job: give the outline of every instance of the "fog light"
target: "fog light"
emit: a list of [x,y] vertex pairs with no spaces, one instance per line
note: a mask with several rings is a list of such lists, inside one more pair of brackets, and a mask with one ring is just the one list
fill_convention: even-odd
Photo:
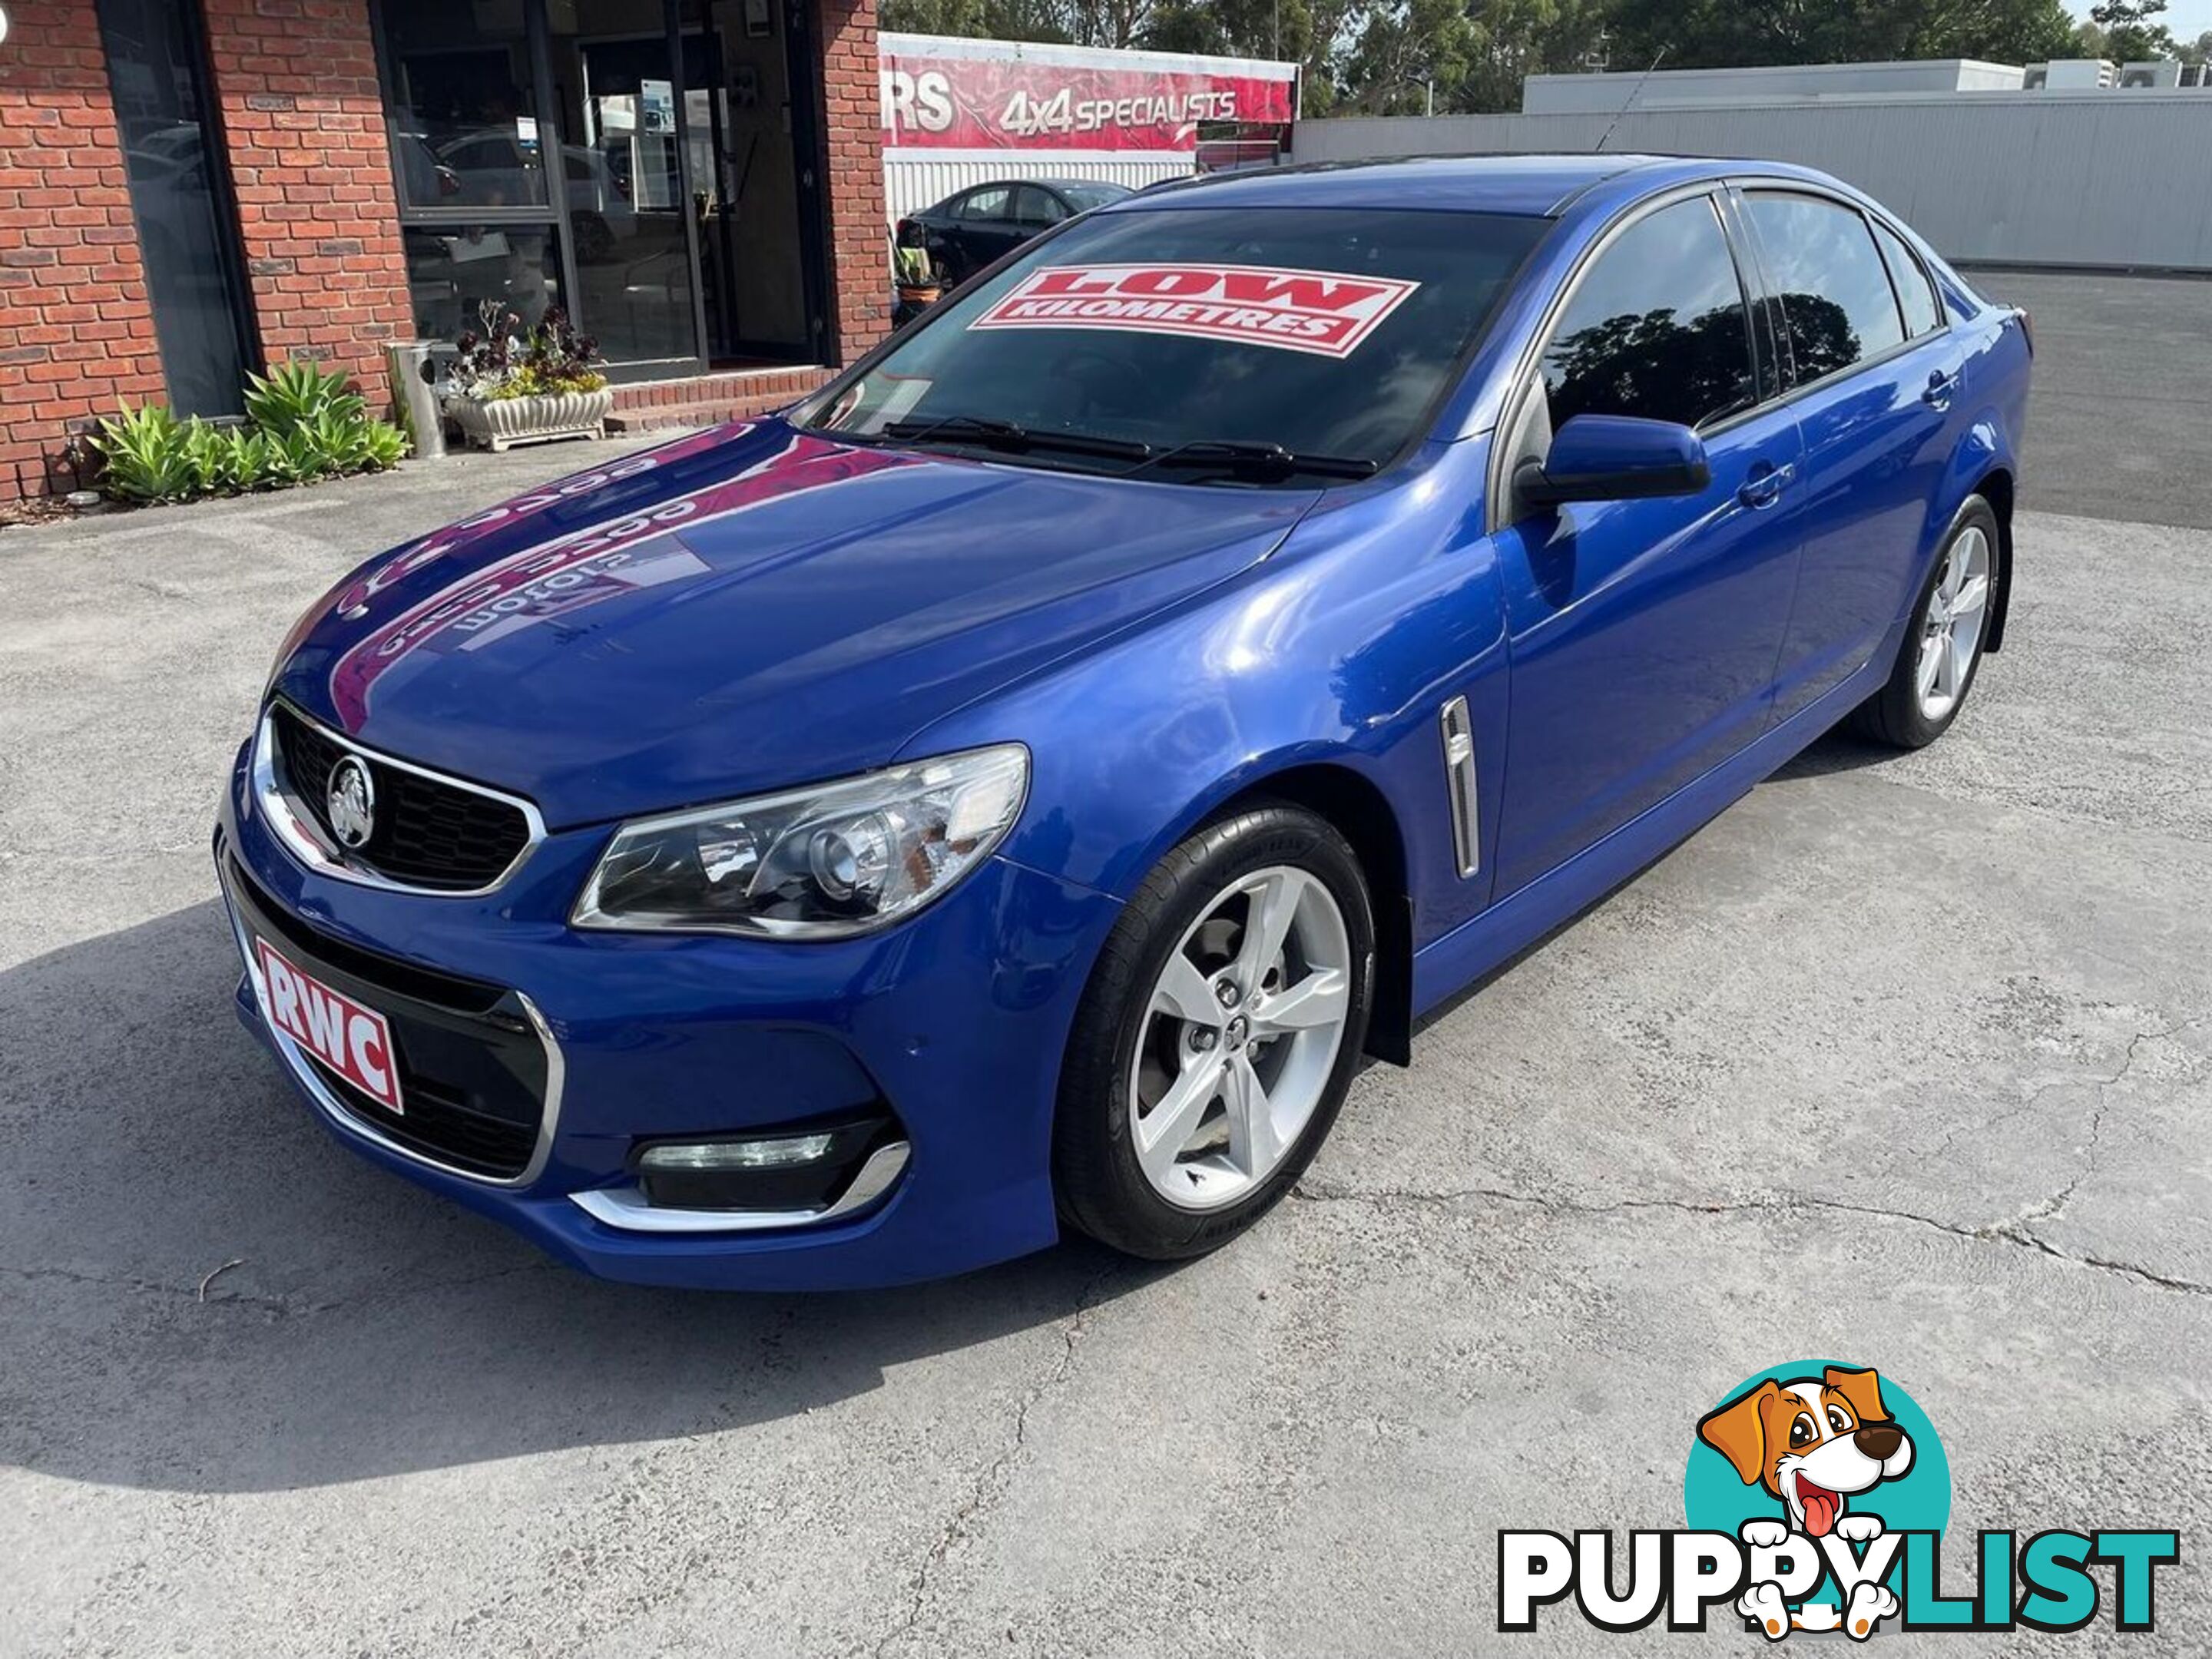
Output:
[[836,1137],[830,1131],[814,1133],[753,1139],[687,1144],[665,1144],[648,1147],[639,1155],[639,1170],[649,1173],[712,1173],[719,1171],[787,1169],[817,1162],[829,1153]]
[[845,1121],[787,1123],[753,1133],[728,1135],[711,1139],[658,1141],[638,1146],[630,1164],[648,1203],[655,1207],[793,1213],[796,1219],[828,1207],[843,1193],[870,1152],[901,1134],[894,1119],[871,1115]]

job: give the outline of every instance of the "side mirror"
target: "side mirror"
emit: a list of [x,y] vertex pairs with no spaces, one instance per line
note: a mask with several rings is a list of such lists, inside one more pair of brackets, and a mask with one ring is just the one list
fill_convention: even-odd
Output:
[[1673,422],[1622,416],[1581,415],[1569,420],[1556,432],[1544,461],[1523,461],[1515,477],[1516,489],[1524,504],[1543,506],[1577,501],[1604,501],[1683,495],[1702,492],[1710,483],[1710,469],[1703,441],[1689,427]]

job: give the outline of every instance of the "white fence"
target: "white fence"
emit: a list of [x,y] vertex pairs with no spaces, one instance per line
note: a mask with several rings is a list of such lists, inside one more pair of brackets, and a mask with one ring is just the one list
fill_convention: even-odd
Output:
[[1194,170],[1195,158],[1190,152],[915,149],[884,150],[886,212],[893,223],[904,216],[928,207],[970,185],[1006,179],[1066,179],[1103,180],[1139,188],[1165,179],[1189,177]]
[[1603,113],[1352,118],[1300,122],[1293,131],[1293,160],[1300,162],[1440,153],[1590,151],[1603,139],[1610,151],[1764,158],[1817,167],[1866,191],[1905,218],[1951,258],[1979,263],[2212,270],[2212,92],[2185,89],[1843,97],[1802,102],[1634,109],[1617,118]]

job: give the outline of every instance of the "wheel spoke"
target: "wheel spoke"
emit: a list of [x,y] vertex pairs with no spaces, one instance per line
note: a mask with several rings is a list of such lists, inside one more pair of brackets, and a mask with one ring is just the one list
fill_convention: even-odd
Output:
[[1954,549],[1947,556],[1942,573],[1938,583],[1937,592],[1948,605],[1953,599],[1958,588],[1961,573],[1961,562],[1959,550]]
[[1239,988],[1249,1000],[1281,953],[1304,890],[1305,877],[1287,869],[1270,873],[1263,881],[1249,890],[1247,923],[1238,957],[1232,970]]
[[1953,602],[1954,617],[1964,618],[1978,613],[1986,604],[1989,588],[1987,576],[1976,574],[1963,582]]
[[1213,1027],[1220,1025],[1223,1012],[1208,978],[1180,950],[1172,956],[1154,993],[1151,1006],[1152,1012],[1164,1013],[1194,1024]]
[[1349,1006],[1349,978],[1343,971],[1332,969],[1311,972],[1289,988],[1268,999],[1261,1010],[1252,1016],[1255,1030],[1262,1034],[1332,1025],[1341,1022]]
[[1138,1157],[1155,1182],[1166,1179],[1178,1156],[1188,1144],[1207,1104],[1221,1090],[1224,1080],[1218,1062],[1209,1054],[1188,1064],[1155,1106],[1135,1124]]
[[1923,639],[1917,666],[1917,684],[1919,695],[1924,700],[1936,691],[1943,662],[1948,653],[1944,633],[1939,631],[1928,635]]
[[1955,665],[1950,629],[1947,627],[1936,635],[1937,669],[1936,684],[1937,695],[1948,698],[1956,695]]
[[1948,648],[1950,694],[1954,696],[1960,695],[1972,665],[1972,641],[1968,629],[1955,628],[1951,632]]
[[1240,1054],[1232,1059],[1224,1079],[1224,1099],[1227,1109],[1231,1160],[1249,1176],[1255,1180],[1264,1177],[1273,1168],[1279,1155],[1271,1102],[1262,1084],[1247,1056]]

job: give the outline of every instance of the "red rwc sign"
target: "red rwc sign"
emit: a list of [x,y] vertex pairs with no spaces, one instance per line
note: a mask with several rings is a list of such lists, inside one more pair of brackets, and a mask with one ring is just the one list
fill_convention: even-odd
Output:
[[254,942],[265,1015],[274,1026],[343,1079],[394,1114],[404,1111],[389,1027],[384,1017],[308,975],[257,936]]
[[1296,118],[1297,67],[1293,64],[886,34],[878,46],[883,125],[886,148],[1075,149],[1195,151],[1200,122],[1289,123]]
[[1043,267],[1035,270],[969,325],[969,328],[1094,328],[1191,336],[1339,357],[1347,357],[1419,285],[1419,282],[1293,269],[1233,265],[1120,264]]

